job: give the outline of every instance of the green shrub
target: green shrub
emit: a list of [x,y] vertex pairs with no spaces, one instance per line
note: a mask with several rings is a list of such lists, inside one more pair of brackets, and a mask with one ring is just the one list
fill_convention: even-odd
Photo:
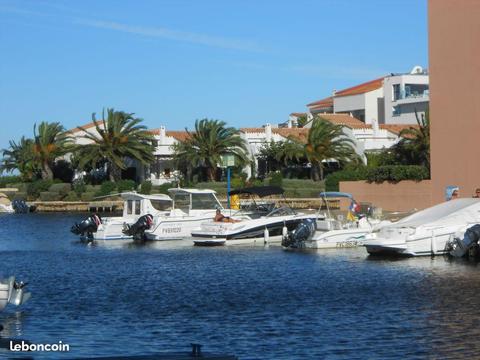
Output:
[[50,186],[48,190],[50,192],[57,192],[63,196],[70,192],[71,188],[71,184],[69,183],[55,183]]
[[231,189],[234,189],[241,188],[245,187],[245,179],[242,177],[236,177],[232,179],[231,180]]
[[63,201],[78,201],[79,199],[79,197],[76,192],[72,191],[70,191],[63,199]]
[[[108,181],[101,183],[100,189],[95,192],[95,196],[105,196],[115,192],[117,187],[115,183]],[[88,188],[86,192],[90,192]]]
[[12,201],[13,200],[26,200],[27,198],[27,193],[25,192],[16,192],[11,194],[11,199],[9,194],[9,197]]
[[44,191],[40,192],[40,200],[43,201],[59,201],[62,199],[62,195],[60,193],[56,192],[47,191]]
[[422,166],[416,165],[390,165],[386,166],[382,166],[375,168],[368,169],[366,179],[369,182],[381,183],[385,181],[394,182],[398,182],[404,180],[409,180],[420,181],[429,178],[429,174],[428,169]]
[[84,201],[89,202],[87,201],[92,201],[96,195],[94,192],[85,192],[81,194],[81,200]]
[[341,170],[330,174],[326,177],[325,182],[325,187],[326,191],[339,191],[339,181],[351,181],[366,180],[367,176],[367,167],[357,167],[359,168]]
[[[8,187],[12,186],[10,185],[16,183],[21,183],[22,181],[21,177],[19,176],[1,176],[0,179],[0,188]],[[7,186],[8,185],[10,186]]]
[[140,193],[143,194],[151,194],[152,189],[152,185],[151,181],[143,181],[140,186]]
[[84,181],[83,179],[81,179],[74,181],[72,184],[72,188],[75,193],[76,193],[77,197],[80,197],[82,193],[86,192],[87,190],[87,186]]
[[130,191],[135,190],[136,186],[136,185],[135,181],[131,180],[121,180],[116,183],[116,186],[119,193],[127,191]]
[[281,188],[283,181],[283,176],[281,172],[276,172],[271,174],[269,179],[268,180],[269,185],[276,186],[280,186]]
[[28,199],[31,200],[35,200],[39,197],[41,192],[47,192],[51,185],[59,181],[49,180],[38,180],[27,184],[28,185],[26,190]]
[[151,193],[154,194],[168,194],[168,189],[177,187],[176,184],[177,183],[172,182],[170,183],[165,183],[161,185],[157,186],[152,186],[152,190]]

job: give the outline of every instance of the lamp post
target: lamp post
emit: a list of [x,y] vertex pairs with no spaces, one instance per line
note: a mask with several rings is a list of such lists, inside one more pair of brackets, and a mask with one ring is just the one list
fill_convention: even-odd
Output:
[[231,209],[230,208],[230,200],[231,180],[231,167],[233,167],[235,162],[235,158],[234,155],[226,154],[227,155],[222,155],[222,165],[225,169],[226,167],[227,175],[227,208]]

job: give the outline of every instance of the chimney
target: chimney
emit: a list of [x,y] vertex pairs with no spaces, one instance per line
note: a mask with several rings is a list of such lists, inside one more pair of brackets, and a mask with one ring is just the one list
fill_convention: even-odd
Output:
[[267,123],[265,126],[265,131],[266,141],[269,142],[272,140],[272,128],[270,123]]
[[333,89],[332,94],[333,98],[336,94],[337,90],[335,89]]
[[160,137],[159,142],[159,144],[163,145],[165,144],[166,136],[166,131],[165,126],[160,126],[159,137]]
[[377,136],[379,131],[379,127],[377,119],[373,118],[372,118],[371,122],[374,136]]

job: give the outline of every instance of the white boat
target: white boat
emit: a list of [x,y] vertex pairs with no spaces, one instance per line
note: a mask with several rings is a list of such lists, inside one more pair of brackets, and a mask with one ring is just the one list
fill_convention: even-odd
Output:
[[172,200],[172,207],[169,212],[154,216],[153,223],[150,229],[145,231],[145,236],[147,240],[169,240],[182,239],[191,236],[192,229],[199,228],[201,223],[213,221],[217,209],[224,210],[216,195],[215,191],[206,189],[195,189],[173,188],[168,190]]
[[261,204],[255,211],[255,201],[254,197],[264,197],[274,195],[283,195],[284,191],[282,188],[274,186],[263,186],[261,187],[253,187],[231,191],[229,195],[248,195],[250,198],[248,209],[241,210],[237,213],[233,214],[232,219],[237,222],[211,222],[202,223],[200,228],[192,231],[193,240],[195,245],[200,246],[253,244],[263,245],[266,243],[280,243],[287,233],[296,229],[299,224],[308,219],[315,221],[318,214],[308,214],[298,213],[287,206],[271,209],[269,205]]
[[132,235],[126,235],[123,231],[127,226],[132,225],[141,217],[148,214],[154,217],[164,215],[168,215],[172,205],[172,200],[168,195],[162,194],[145,195],[134,192],[125,192],[120,195],[124,202],[123,211],[123,215],[118,217],[106,217],[102,218],[96,214],[92,215],[85,220],[74,225],[71,230],[75,234],[80,235],[82,239],[97,240],[117,240],[132,239]]
[[12,304],[16,306],[22,305],[24,303],[30,298],[31,294],[24,291],[26,285],[22,282],[16,282],[14,277],[11,277],[7,279],[0,279],[0,311],[4,310],[4,309],[8,304]]
[[420,211],[402,219],[395,223],[382,227],[368,235],[364,243],[369,254],[389,254],[410,256],[437,255],[443,254],[448,251],[448,243],[457,233],[463,233],[470,227],[476,224],[480,223],[480,199],[472,198],[463,198],[452,200]]
[[330,211],[327,198],[346,198],[350,199],[352,203],[350,207],[352,209],[356,204],[352,195],[348,193],[338,192],[322,192],[320,194],[327,209],[326,213],[323,220],[318,219],[316,223],[316,230],[313,237],[306,239],[299,243],[293,238],[292,247],[296,247],[316,249],[355,247],[363,245],[366,235],[372,232],[374,226],[378,225],[381,221],[367,218],[368,213],[360,215],[358,219],[351,218],[346,221],[342,221],[334,218]]

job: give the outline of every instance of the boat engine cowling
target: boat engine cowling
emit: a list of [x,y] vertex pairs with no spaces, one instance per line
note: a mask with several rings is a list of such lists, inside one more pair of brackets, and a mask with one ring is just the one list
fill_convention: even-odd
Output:
[[455,237],[449,244],[449,254],[454,257],[467,257],[472,258],[480,256],[479,250],[480,230],[480,224],[477,224],[467,229],[462,239]]
[[295,248],[305,248],[305,242],[311,240],[316,230],[316,224],[315,220],[311,219],[306,219],[299,223],[293,231],[288,232],[288,235],[282,239],[282,246],[286,247]]
[[75,223],[71,228],[71,232],[77,235],[85,236],[89,239],[93,239],[93,233],[95,233],[102,222],[101,218],[98,214],[93,214],[86,219],[78,223]]
[[153,217],[150,213],[142,216],[132,225],[126,224],[125,225],[122,231],[124,235],[132,236],[134,240],[144,240],[145,231],[150,229],[153,223]]

